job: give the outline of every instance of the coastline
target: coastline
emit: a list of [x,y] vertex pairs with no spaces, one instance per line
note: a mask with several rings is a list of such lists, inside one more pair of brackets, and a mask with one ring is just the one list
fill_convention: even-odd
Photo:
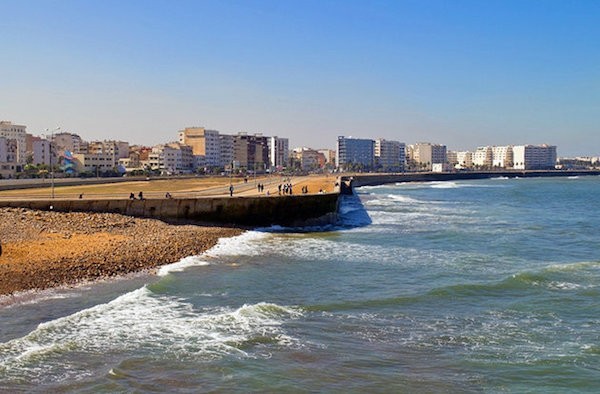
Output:
[[154,269],[163,265],[174,263],[185,257],[200,254],[215,245],[220,238],[231,237],[241,234],[244,230],[240,228],[208,227],[193,225],[173,225],[154,219],[137,218],[111,213],[46,212],[21,208],[0,208],[0,240],[2,244],[2,254],[0,258],[0,297],[30,290],[41,290],[124,275],[141,271]]

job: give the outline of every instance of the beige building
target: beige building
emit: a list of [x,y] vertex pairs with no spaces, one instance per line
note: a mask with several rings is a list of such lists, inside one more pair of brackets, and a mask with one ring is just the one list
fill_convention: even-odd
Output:
[[179,143],[186,145],[191,146],[194,156],[204,156],[204,161],[207,166],[217,166],[221,165],[221,161],[220,157],[221,153],[219,132],[215,130],[208,130],[202,127],[188,127],[183,130],[179,131]]
[[423,166],[428,170],[432,170],[432,164],[442,164],[447,162],[447,149],[445,145],[428,143],[424,142],[410,145],[409,150],[409,155],[411,160],[418,165]]
[[459,151],[457,152],[456,153],[456,161],[455,168],[461,169],[468,168],[472,168],[474,164],[473,161],[473,153],[469,151]]
[[0,137],[6,137],[4,138],[15,140],[17,145],[16,160],[18,164],[24,165],[26,162],[26,126],[22,125],[16,125],[9,121],[0,121]]
[[484,147],[478,147],[474,153],[472,159],[474,166],[480,167],[486,169],[491,169],[493,165],[493,152],[491,147],[486,146]]
[[58,154],[61,155],[66,151],[70,151],[72,153],[87,153],[87,144],[83,141],[79,135],[71,133],[65,132],[53,134],[52,141]]

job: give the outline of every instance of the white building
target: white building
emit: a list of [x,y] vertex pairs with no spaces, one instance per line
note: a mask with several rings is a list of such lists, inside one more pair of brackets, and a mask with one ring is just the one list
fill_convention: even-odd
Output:
[[493,167],[506,168],[513,168],[513,150],[512,146],[492,146],[493,164],[492,162]]
[[474,166],[473,159],[473,153],[469,151],[460,151],[456,152],[456,162],[455,167],[458,169],[470,168]]
[[474,153],[473,152],[472,161],[474,166],[481,167],[485,169],[490,169],[493,165],[493,151],[491,147],[487,146],[483,147],[478,147]]
[[235,142],[235,136],[231,135],[225,135],[221,134],[219,137],[220,143],[220,161],[219,165],[227,169],[231,167],[233,160],[234,162]]
[[152,151],[149,155],[148,166],[153,170],[158,170],[170,174],[192,173],[194,167],[195,159],[193,154],[193,150],[191,146],[174,142],[176,143],[163,144],[152,147]]
[[53,144],[48,140],[40,138],[37,138],[32,141],[32,156],[33,160],[32,164],[36,165],[43,164],[48,165],[48,166],[57,164],[56,153],[53,148]]
[[375,140],[374,151],[375,159],[378,169],[388,172],[399,172],[405,170],[406,160],[406,144],[396,141],[385,140],[380,138]]
[[555,169],[557,158],[556,146],[546,145],[538,145],[540,146],[528,145],[513,146],[513,151],[514,169],[525,170],[532,170]]
[[269,156],[270,164],[271,168],[284,167],[288,166],[289,158],[289,140],[286,138],[282,138],[275,136],[273,137],[268,137]]
[[0,121],[0,137],[4,137],[8,139],[16,140],[17,150],[16,160],[18,164],[24,165],[26,162],[26,126],[13,124],[9,121]]

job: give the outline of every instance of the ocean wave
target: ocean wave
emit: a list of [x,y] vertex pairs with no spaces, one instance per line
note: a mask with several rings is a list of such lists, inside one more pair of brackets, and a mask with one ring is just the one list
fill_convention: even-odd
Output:
[[188,256],[175,263],[170,264],[160,267],[157,271],[157,276],[165,276],[172,272],[179,272],[183,271],[187,268],[193,266],[200,266],[209,265],[210,263],[206,261],[200,256]]
[[0,374],[6,380],[21,381],[25,380],[35,383],[65,379],[79,379],[104,365],[109,357],[141,350],[155,352],[181,360],[186,358],[211,360],[229,355],[244,357],[254,357],[250,343],[258,338],[283,346],[289,346],[297,341],[284,333],[281,325],[287,320],[301,317],[303,313],[299,309],[263,302],[234,308],[222,307],[198,310],[191,304],[182,299],[155,295],[146,286],[119,297],[108,303],[95,306],[65,317],[41,324],[33,331],[24,337],[0,344]]

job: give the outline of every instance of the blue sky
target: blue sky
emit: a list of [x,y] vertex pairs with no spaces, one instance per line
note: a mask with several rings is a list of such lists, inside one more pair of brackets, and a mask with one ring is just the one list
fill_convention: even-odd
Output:
[[394,139],[410,143],[425,141],[444,143],[451,149],[472,149],[480,145],[547,143],[559,145],[559,155],[600,155],[600,1],[328,1],[91,1],[0,1],[0,47],[4,55],[0,63],[0,118],[26,124],[30,133],[58,125],[87,139],[117,138],[150,145],[176,139],[176,130],[193,125],[216,129],[224,133],[253,132],[290,137],[291,146],[334,147],[337,135]]

